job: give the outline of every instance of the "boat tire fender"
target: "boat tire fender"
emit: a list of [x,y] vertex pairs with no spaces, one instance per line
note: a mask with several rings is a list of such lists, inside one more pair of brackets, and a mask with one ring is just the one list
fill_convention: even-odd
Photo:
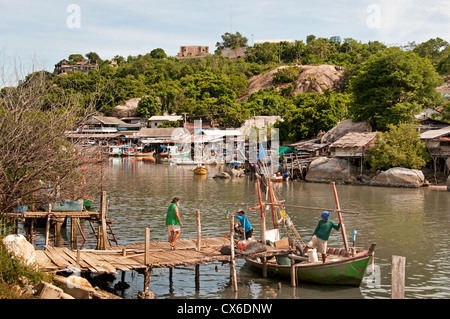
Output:
[[296,251],[297,255],[298,255],[302,257],[306,256],[305,255],[304,250],[300,245],[296,245]]

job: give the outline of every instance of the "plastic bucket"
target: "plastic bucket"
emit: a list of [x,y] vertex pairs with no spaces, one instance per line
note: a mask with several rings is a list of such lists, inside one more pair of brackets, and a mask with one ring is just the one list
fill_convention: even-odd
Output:
[[311,249],[307,251],[308,257],[310,262],[317,262],[318,260],[317,250],[314,248],[315,249]]

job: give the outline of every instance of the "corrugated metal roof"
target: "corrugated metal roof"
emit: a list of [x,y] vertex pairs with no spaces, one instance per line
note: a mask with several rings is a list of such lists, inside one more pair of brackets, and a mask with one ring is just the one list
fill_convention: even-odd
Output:
[[[185,133],[183,134],[187,134],[187,130],[182,128],[142,128],[137,135],[137,137],[171,137],[175,130],[179,130],[180,133],[183,132]],[[175,137],[179,135],[179,134],[174,134],[177,135],[173,137]]]
[[421,133],[420,138],[423,139],[432,139],[442,137],[448,134],[450,134],[450,126],[448,126],[443,128],[434,130],[430,130],[423,133]]
[[355,147],[360,148],[365,146],[370,143],[370,142],[376,138],[377,132],[362,132],[364,133],[356,132],[350,132],[352,133],[348,133],[341,138],[330,145],[330,147],[339,148],[353,148]]

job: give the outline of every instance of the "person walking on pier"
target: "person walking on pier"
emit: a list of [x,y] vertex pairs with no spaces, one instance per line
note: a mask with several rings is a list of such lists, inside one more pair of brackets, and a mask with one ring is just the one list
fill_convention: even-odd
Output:
[[180,199],[175,196],[172,201],[170,206],[168,208],[166,218],[166,225],[168,228],[168,239],[170,243],[171,250],[175,250],[175,242],[179,237],[181,233],[181,228],[183,225],[179,213],[179,203]]
[[322,256],[323,263],[325,263],[327,255],[327,242],[331,232],[333,228],[339,231],[341,224],[340,226],[340,222],[337,226],[332,220],[329,220],[330,213],[328,211],[324,211],[321,215],[321,220],[319,220],[318,224],[308,245],[305,247],[304,252],[307,252],[308,249],[317,248],[318,252],[320,252]]

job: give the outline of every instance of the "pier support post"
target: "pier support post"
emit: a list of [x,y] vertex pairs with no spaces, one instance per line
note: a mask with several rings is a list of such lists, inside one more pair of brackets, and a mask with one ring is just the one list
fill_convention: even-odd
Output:
[[78,218],[71,217],[71,247],[72,249],[76,249],[77,247],[77,226]]
[[150,230],[151,229],[147,228],[145,230],[145,243],[144,248],[145,246],[144,264],[147,265],[149,264],[149,257],[150,245]]
[[291,258],[290,260],[291,262],[291,285],[292,287],[296,287],[296,273],[295,260]]
[[392,256],[391,265],[391,299],[404,299],[405,291],[405,278],[406,258],[399,256]]
[[198,210],[196,210],[196,214],[197,232],[197,241],[196,250],[199,251],[200,251],[201,247],[201,226],[200,215],[200,211]]
[[50,224],[51,218],[50,220],[51,208],[51,204],[49,204],[49,209],[46,221],[46,225],[45,242],[45,246],[47,246],[49,241]]
[[107,227],[106,223],[107,213],[106,192],[107,191],[103,191],[102,194],[101,201],[101,205],[100,222],[98,227],[97,248],[99,250],[104,250],[108,249],[108,235],[106,227]]
[[230,264],[230,271],[232,290],[237,293],[237,283],[236,266],[235,261],[234,240],[234,215],[230,215],[230,247],[231,251]]

